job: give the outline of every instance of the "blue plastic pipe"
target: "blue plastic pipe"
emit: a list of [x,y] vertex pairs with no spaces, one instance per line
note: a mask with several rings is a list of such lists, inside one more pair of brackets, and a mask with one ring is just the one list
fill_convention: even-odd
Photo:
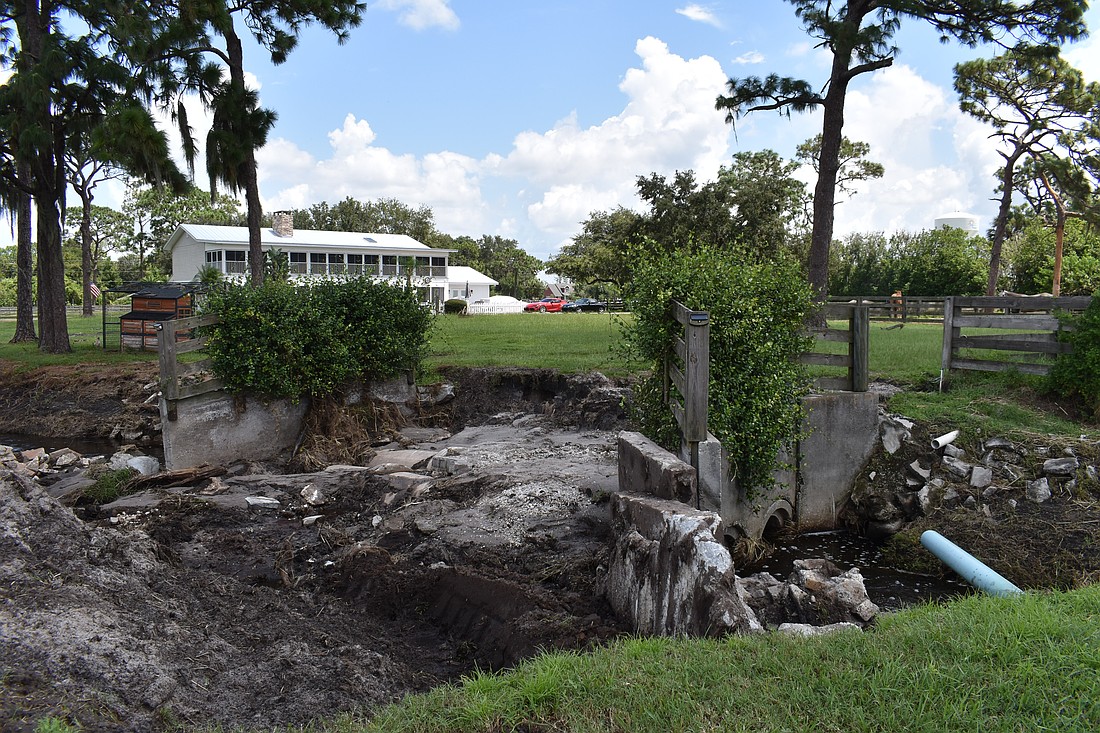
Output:
[[952,569],[967,582],[982,591],[994,596],[1007,597],[1023,593],[1023,591],[1002,576],[934,530],[928,530],[921,534],[921,544]]

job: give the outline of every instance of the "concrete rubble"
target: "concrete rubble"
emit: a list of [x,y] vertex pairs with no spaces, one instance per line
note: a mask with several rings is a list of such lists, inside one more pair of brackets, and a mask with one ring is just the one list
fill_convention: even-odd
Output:
[[937,450],[915,439],[909,429],[913,423],[902,417],[884,414],[881,432],[883,453],[916,456],[907,462],[903,476],[889,477],[876,468],[869,468],[852,492],[847,512],[859,530],[872,537],[885,538],[898,531],[908,522],[927,515],[937,507],[960,508],[993,516],[989,505],[996,501],[1014,509],[1023,500],[1042,504],[1057,495],[1071,497],[1080,480],[1096,481],[1097,466],[1082,463],[1071,446],[1045,446],[1029,449],[1001,436],[991,436],[981,441],[976,455],[969,455],[958,444],[965,436]]

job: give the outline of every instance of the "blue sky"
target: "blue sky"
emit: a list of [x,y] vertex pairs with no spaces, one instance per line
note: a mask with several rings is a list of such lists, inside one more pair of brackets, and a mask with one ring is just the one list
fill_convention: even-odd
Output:
[[[711,179],[736,151],[770,148],[791,159],[798,144],[821,130],[818,114],[783,118],[774,113],[754,113],[732,129],[713,107],[728,78],[779,72],[823,84],[829,60],[803,32],[790,4],[779,0],[718,0],[696,3],[659,0],[545,0],[537,2],[470,0],[374,0],[344,46],[320,29],[308,30],[286,63],[274,68],[257,46],[246,50],[246,66],[265,106],[278,112],[278,123],[258,156],[264,211],[307,207],[316,202],[394,197],[409,205],[432,207],[439,230],[455,235],[493,234],[513,238],[532,255],[547,259],[576,234],[591,211],[637,205],[633,185],[638,176],[692,169],[699,180]],[[994,173],[999,159],[986,129],[961,114],[951,84],[953,63],[995,51],[940,44],[930,30],[911,21],[896,37],[902,51],[891,69],[859,77],[850,88],[845,135],[871,144],[871,158],[885,164],[886,178],[864,184],[856,197],[837,208],[836,232],[915,230],[930,227],[935,216],[958,209],[977,214],[983,231],[993,215]],[[1092,79],[1100,79],[1100,47],[1090,40],[1066,50],[1066,56]],[[1100,11],[1090,11],[1091,24],[1100,25]]]

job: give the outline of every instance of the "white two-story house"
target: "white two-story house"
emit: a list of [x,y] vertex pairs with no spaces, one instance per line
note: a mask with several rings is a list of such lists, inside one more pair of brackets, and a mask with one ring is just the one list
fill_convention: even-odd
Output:
[[[411,280],[420,291],[424,302],[440,303],[460,292],[470,301],[489,297],[489,289],[498,282],[469,267],[450,267],[448,260],[453,250],[434,249],[406,235],[308,230],[295,231],[289,212],[277,212],[274,216],[275,226],[261,231],[261,246],[264,251],[279,250],[288,256],[291,279],[296,281],[314,278],[339,278],[367,276],[401,282]],[[249,239],[247,227],[181,224],[167,241],[166,247],[172,258],[172,281],[187,282],[198,280],[203,268],[214,268],[228,278],[244,280],[250,271],[248,259]]]

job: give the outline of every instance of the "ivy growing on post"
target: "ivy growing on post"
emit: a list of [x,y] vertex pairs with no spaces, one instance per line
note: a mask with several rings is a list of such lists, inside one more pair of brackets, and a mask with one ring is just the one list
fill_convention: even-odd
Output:
[[708,429],[728,451],[732,467],[742,487],[750,492],[769,484],[782,447],[797,435],[803,411],[802,398],[809,390],[809,380],[797,357],[807,349],[809,340],[803,335],[805,319],[811,303],[811,290],[795,265],[787,263],[747,264],[735,253],[702,247],[692,251],[634,253],[635,273],[628,299],[634,316],[624,332],[632,352],[654,368],[637,385],[634,402],[635,418],[642,432],[670,450],[679,450],[680,437],[673,416],[662,400],[662,367],[665,357],[673,353],[673,341],[678,325],[672,316],[672,303],[677,300],[690,309],[710,311],[710,372]]
[[418,366],[426,348],[432,317],[419,303],[415,291],[363,278],[344,282],[326,281],[296,287],[272,281],[258,287],[235,285],[218,289],[210,295],[203,312],[220,314],[221,322],[214,326],[207,346],[214,372],[232,393],[248,392],[275,398],[321,397],[338,392],[346,383],[356,380],[371,381],[387,379]]

